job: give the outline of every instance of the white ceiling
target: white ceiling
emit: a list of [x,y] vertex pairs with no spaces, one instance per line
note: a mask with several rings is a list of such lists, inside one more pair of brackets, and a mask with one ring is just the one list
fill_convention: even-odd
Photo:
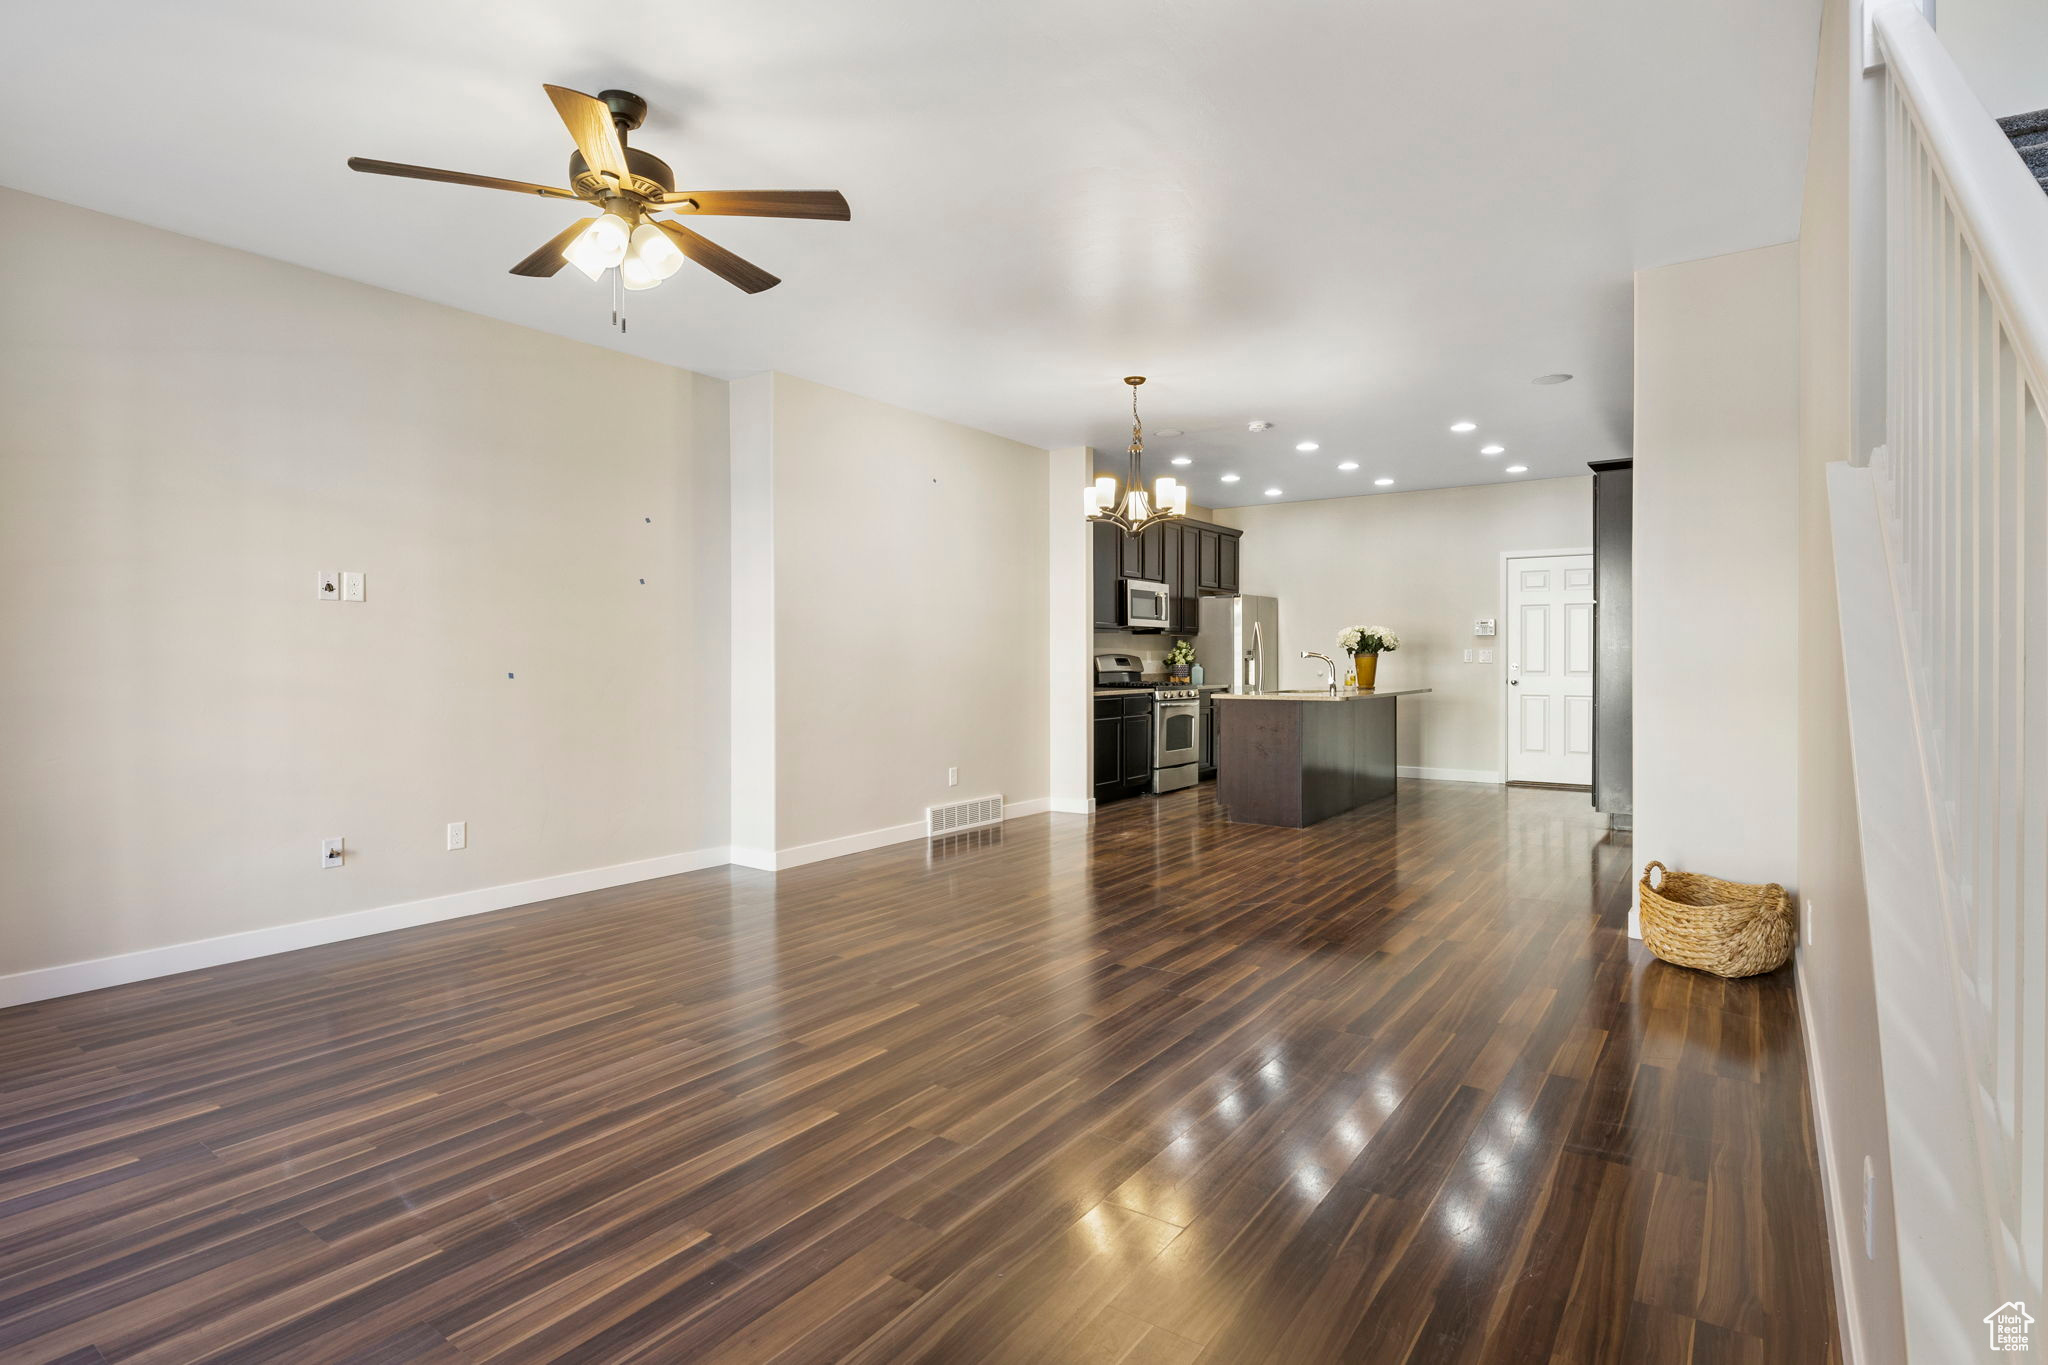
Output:
[[[1208,505],[1372,491],[1374,476],[1406,489],[1488,481],[1516,462],[1540,479],[1628,451],[1631,270],[1796,237],[1819,0],[1344,0],[1024,0],[922,0],[565,4],[520,0],[361,0],[318,6],[259,0],[14,5],[0,59],[0,183],[545,330],[727,377],[774,368],[1044,446],[1126,444],[1128,373],[1144,373],[1147,426],[1187,430],[1150,448],[1195,457],[1182,476]],[[654,109],[635,141],[670,161],[683,188],[840,188],[854,205],[852,223],[705,219],[698,228],[786,279],[751,298],[695,268],[632,302],[627,337],[609,331],[609,291],[568,270],[539,281],[505,271],[574,216],[573,206],[510,194],[349,173],[350,154],[561,184],[570,144],[539,86],[635,89]],[[1552,370],[1578,376],[1556,388],[1528,382]],[[1509,447],[1499,460],[1475,454],[1489,438]]]

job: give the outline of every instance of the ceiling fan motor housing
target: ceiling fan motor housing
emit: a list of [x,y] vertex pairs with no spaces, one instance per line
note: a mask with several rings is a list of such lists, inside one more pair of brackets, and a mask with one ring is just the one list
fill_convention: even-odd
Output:
[[[672,169],[662,159],[636,147],[627,146],[624,150],[628,169],[634,182],[623,187],[650,198],[671,192],[675,187]],[[579,191],[603,191],[604,183],[591,173],[581,151],[572,152],[569,161],[569,183]]]

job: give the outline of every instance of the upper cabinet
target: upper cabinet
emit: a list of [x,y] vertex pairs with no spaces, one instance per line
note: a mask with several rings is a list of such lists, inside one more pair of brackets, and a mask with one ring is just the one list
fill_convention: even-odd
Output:
[[1114,630],[1122,628],[1125,605],[1122,589],[1121,557],[1125,540],[1129,539],[1108,523],[1098,522],[1091,525],[1093,567],[1093,624],[1097,630]]
[[1168,584],[1170,605],[1169,634],[1193,634],[1199,630],[1199,598],[1203,595],[1234,595],[1238,592],[1239,530],[1184,518],[1149,526],[1140,536],[1126,536],[1107,524],[1097,523],[1092,528],[1094,626],[1105,630],[1126,628],[1123,580],[1133,578]]

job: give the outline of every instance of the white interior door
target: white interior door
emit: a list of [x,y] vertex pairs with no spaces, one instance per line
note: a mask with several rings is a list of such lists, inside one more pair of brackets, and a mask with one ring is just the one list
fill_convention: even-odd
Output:
[[1506,618],[1508,781],[1591,785],[1594,573],[1590,554],[1508,558]]

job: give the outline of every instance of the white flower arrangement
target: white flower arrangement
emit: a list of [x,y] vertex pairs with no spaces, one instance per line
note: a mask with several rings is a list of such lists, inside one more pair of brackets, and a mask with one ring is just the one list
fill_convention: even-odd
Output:
[[1399,648],[1399,637],[1393,632],[1384,628],[1354,626],[1342,632],[1338,640],[1341,649],[1352,655],[1394,652]]

